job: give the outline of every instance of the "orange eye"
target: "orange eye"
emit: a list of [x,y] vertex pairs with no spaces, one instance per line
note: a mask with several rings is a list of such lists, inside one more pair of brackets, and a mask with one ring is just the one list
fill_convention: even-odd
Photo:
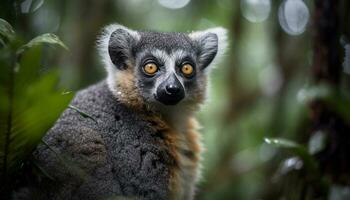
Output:
[[156,64],[152,63],[149,63],[145,65],[144,68],[145,73],[149,75],[153,75],[156,71],[157,73],[158,68]]
[[192,66],[193,65],[188,64],[184,64],[181,69],[181,70],[184,75],[188,76],[192,75],[192,74],[194,70]]

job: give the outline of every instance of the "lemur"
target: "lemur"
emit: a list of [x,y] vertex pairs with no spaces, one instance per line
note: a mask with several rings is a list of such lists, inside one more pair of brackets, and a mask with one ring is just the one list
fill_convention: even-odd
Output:
[[44,137],[45,145],[40,145],[35,152],[35,156],[43,167],[56,181],[42,179],[31,196],[44,199],[103,199],[115,196],[122,196],[140,199],[194,199],[195,185],[200,176],[201,145],[197,122],[193,116],[206,97],[207,84],[210,66],[216,64],[226,48],[226,30],[222,28],[215,28],[190,33],[170,32],[136,31],[117,24],[106,26],[98,40],[98,49],[108,75],[105,80],[78,92],[71,104],[92,116],[95,120],[84,118],[74,109],[67,108],[57,122]]

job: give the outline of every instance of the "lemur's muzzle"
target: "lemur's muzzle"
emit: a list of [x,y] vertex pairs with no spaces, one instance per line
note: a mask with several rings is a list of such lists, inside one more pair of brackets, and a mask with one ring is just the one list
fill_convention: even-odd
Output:
[[184,89],[180,82],[174,74],[172,74],[164,81],[158,86],[157,90],[156,99],[162,103],[166,105],[174,105],[176,104],[184,98],[185,94]]

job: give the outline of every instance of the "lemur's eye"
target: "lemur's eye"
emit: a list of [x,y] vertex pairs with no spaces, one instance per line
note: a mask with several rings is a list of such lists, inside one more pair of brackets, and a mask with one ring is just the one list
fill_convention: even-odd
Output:
[[190,76],[192,75],[194,70],[192,65],[188,64],[184,64],[181,69],[181,72],[186,76]]
[[144,68],[144,72],[149,75],[152,75],[156,73],[158,69],[157,65],[154,63],[149,63],[145,65]]

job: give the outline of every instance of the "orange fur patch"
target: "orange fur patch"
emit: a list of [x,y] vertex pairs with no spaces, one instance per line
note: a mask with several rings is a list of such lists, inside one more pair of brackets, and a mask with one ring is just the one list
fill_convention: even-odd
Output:
[[[144,118],[150,122],[151,126],[154,130],[156,134],[159,134],[164,147],[172,158],[173,162],[169,166],[170,175],[169,180],[169,199],[181,199],[190,195],[188,191],[187,184],[191,184],[193,188],[195,183],[198,177],[197,178],[199,168],[200,154],[201,153],[200,136],[197,131],[198,127],[198,123],[193,117],[188,120],[187,128],[186,132],[180,133],[170,126],[163,120],[158,116],[149,114]],[[191,180],[192,184],[188,182],[185,178],[188,178],[187,174],[190,174],[194,177]]]
[[199,105],[203,103],[206,97],[207,78],[207,77],[208,76],[201,76],[203,77],[199,77],[198,80],[200,87],[197,87],[194,91],[190,92],[193,94],[191,96],[194,98],[189,99],[187,103],[190,105],[191,105],[192,109],[196,111],[199,107]]
[[[137,87],[136,88],[135,77],[131,65],[129,65],[128,69],[123,71],[119,71],[115,78],[116,83],[114,87],[118,99],[126,105],[141,112],[145,120],[149,122],[151,127],[154,131],[155,137],[159,137],[159,143],[168,153],[170,157],[169,168],[169,199],[191,199],[194,191],[194,187],[199,175],[201,146],[200,143],[200,135],[197,131],[199,126],[195,118],[189,117],[186,122],[186,129],[184,132],[180,132],[164,120],[163,120],[161,116],[148,109],[143,100]],[[198,104],[203,102],[205,97],[205,91],[203,88],[199,88],[193,93],[197,94],[187,103],[192,107],[188,109],[196,110]],[[206,78],[204,77],[200,80],[202,85],[206,84]]]
[[142,98],[137,87],[136,86],[135,80],[136,80],[131,67],[129,66],[127,70],[121,71],[118,72],[115,79],[116,81],[115,88],[116,86],[115,90],[118,91],[117,96],[118,99],[124,104],[136,109],[141,109],[144,105],[143,99]]
[[202,150],[200,143],[201,137],[200,139],[200,134],[198,131],[199,127],[200,128],[199,124],[195,118],[191,118],[188,120],[187,133],[185,134],[188,142],[189,148],[193,153],[193,157],[190,158],[192,158],[194,162],[196,162],[200,161],[200,154]]

